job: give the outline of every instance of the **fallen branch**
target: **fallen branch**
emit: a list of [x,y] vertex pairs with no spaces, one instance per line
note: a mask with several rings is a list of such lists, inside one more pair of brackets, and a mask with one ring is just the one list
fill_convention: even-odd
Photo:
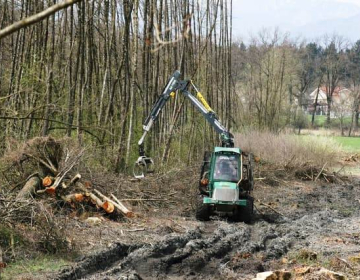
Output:
[[316,177],[314,181],[316,182],[318,178],[319,178],[322,173],[324,169],[327,164],[327,161],[323,166],[322,168]]
[[55,174],[59,171],[52,165],[54,164],[50,164],[44,161],[44,160],[33,155],[28,153],[24,153],[24,155],[30,158],[32,158],[40,163],[47,168],[52,172]]
[[349,268],[353,271],[354,271],[353,265],[352,267],[345,259],[340,258],[336,256],[335,255],[335,259],[336,259],[340,262],[344,264],[345,264],[345,266]]
[[268,208],[278,214],[284,217],[286,216],[284,215],[269,205],[264,203],[257,199],[256,201],[260,203],[259,204]]
[[134,232],[143,231],[146,229],[144,228],[140,228],[136,229],[127,229],[124,231],[129,232]]
[[53,185],[54,189],[56,189],[68,172],[75,166],[82,156],[85,150],[86,149],[82,149],[79,153],[79,154],[75,156],[72,162],[62,170],[61,170],[57,176],[56,175],[55,181]]
[[[139,201],[168,201],[168,199],[144,199],[138,198],[140,199],[122,199],[118,200],[119,202],[122,201],[136,201],[134,202]],[[113,197],[114,199],[116,198],[114,197]]]

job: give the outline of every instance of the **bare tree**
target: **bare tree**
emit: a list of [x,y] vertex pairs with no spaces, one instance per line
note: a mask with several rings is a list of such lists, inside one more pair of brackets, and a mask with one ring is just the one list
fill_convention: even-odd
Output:
[[324,57],[323,62],[322,69],[324,73],[324,80],[325,89],[327,97],[327,124],[330,124],[331,108],[333,100],[333,95],[345,73],[345,61],[344,48],[346,47],[344,38],[340,36],[335,35],[331,37],[325,36],[324,39],[325,46],[324,53]]

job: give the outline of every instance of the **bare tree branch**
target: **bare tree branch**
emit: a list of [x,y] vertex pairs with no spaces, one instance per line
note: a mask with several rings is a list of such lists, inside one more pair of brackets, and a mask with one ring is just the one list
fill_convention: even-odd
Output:
[[26,18],[14,23],[11,25],[1,30],[0,31],[0,39],[5,37],[21,29],[31,25],[40,21],[46,18],[60,10],[79,2],[83,0],[65,0],[65,1],[54,5],[41,12]]

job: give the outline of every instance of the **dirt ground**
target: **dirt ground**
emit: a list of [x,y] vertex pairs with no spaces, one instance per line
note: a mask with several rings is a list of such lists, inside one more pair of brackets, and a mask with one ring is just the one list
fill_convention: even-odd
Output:
[[[68,219],[68,228],[77,229],[72,242],[82,249],[82,257],[72,265],[45,277],[52,279],[216,279],[252,279],[260,272],[272,270],[286,269],[292,272],[305,267],[322,267],[342,273],[350,279],[360,279],[360,214],[360,180],[356,178],[344,184],[330,184],[325,182],[281,181],[271,185],[258,181],[254,191],[256,210],[254,221],[250,224],[229,222],[226,217],[214,217],[210,222],[201,222],[194,220],[193,199],[196,189],[197,173],[189,169],[178,171],[163,178],[147,178],[140,182],[113,178],[119,198],[126,188],[126,194],[131,194],[131,189],[142,194],[141,201],[127,201],[137,214],[136,218],[117,222],[103,219],[97,224],[90,224],[83,218]],[[298,279],[331,279],[329,278],[305,278]],[[102,186],[100,181],[93,183]]]

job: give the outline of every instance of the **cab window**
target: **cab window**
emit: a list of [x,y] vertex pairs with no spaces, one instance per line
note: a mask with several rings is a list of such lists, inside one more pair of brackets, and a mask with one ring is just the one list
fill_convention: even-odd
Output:
[[231,181],[238,182],[240,178],[239,169],[239,163],[240,159],[238,154],[219,154],[215,156],[215,158],[214,179],[217,180]]

